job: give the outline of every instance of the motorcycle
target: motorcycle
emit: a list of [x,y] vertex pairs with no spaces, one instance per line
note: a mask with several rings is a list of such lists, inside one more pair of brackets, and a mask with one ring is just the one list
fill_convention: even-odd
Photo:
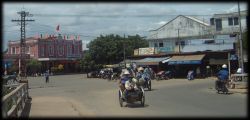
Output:
[[216,88],[218,95],[221,91],[223,94],[228,94],[228,92],[229,92],[227,87],[228,81],[224,81],[218,80],[216,82],[215,90]]
[[159,80],[157,81],[162,80],[167,80],[172,78],[172,74],[171,71],[161,71],[157,73],[156,76],[156,80]]
[[149,90],[147,91],[151,91],[152,84],[150,79],[146,77],[144,78],[140,78],[139,80],[135,79],[134,78],[134,82],[135,80],[137,85],[142,87],[143,89],[146,88]]
[[111,78],[111,80],[119,80],[120,78],[118,73],[112,73]]

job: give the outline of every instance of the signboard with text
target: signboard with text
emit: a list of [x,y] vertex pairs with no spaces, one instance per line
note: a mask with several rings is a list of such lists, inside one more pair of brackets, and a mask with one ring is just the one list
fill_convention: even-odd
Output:
[[155,53],[155,51],[154,47],[150,47],[148,48],[139,48],[139,55],[151,55]]

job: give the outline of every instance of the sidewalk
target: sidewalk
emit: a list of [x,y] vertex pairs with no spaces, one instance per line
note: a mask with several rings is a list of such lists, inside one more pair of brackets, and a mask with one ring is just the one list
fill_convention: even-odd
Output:
[[79,116],[78,112],[73,109],[71,104],[64,99],[57,97],[36,97],[32,99],[31,104],[32,102],[31,109],[29,117],[68,117]]
[[93,114],[87,111],[84,111],[81,109],[79,104],[69,99],[62,97],[56,97],[44,96],[42,97],[36,97],[32,98],[31,105],[32,103],[31,107],[29,117],[66,117],[73,117],[88,116],[92,116]]
[[234,89],[229,88],[229,91],[234,93],[238,93],[247,94],[248,92],[247,83],[246,85],[242,84],[244,85],[240,84],[236,84]]

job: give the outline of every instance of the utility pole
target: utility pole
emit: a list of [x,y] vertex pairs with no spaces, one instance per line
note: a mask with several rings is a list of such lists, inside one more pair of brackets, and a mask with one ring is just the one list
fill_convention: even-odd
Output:
[[124,37],[123,48],[123,53],[124,65],[125,69],[126,67],[126,65],[125,58],[126,60],[125,55],[125,35],[124,33]]
[[11,21],[14,22],[19,22],[18,26],[19,25],[21,25],[20,29],[21,33],[20,46],[20,55],[19,53],[20,57],[19,55],[20,65],[19,71],[20,75],[20,82],[24,82],[24,81],[28,83],[28,80],[26,78],[26,63],[25,61],[26,57],[25,48],[26,50],[25,35],[25,27],[27,23],[25,22],[30,22],[35,20],[27,20],[26,17],[31,17],[34,15],[30,14],[28,13],[30,12],[26,12],[22,10],[22,11],[16,13],[20,14],[21,19],[13,20]]
[[243,58],[244,60],[243,54],[243,50],[242,41],[243,43],[242,36],[241,22],[240,8],[240,5],[238,0],[238,12],[239,18],[238,19],[239,23],[240,35],[240,41],[239,39],[240,45],[240,57],[241,55],[240,60],[241,58],[240,63],[241,63],[240,66],[242,69],[242,73],[244,73],[244,62]]
[[180,29],[178,27],[178,42],[179,54],[180,52],[180,44],[179,31]]

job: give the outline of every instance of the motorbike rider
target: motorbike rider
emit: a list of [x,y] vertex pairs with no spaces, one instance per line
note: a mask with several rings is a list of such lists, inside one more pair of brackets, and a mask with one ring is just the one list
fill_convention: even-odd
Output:
[[138,69],[138,73],[136,75],[136,79],[139,80],[140,85],[144,85],[145,81],[146,83],[147,78],[146,74],[144,72],[144,68],[143,67],[139,67]]
[[145,73],[146,78],[149,78],[147,79],[151,78],[150,75],[151,75],[150,70],[148,65],[144,70],[144,75]]
[[129,92],[133,92],[137,90],[138,90],[138,88],[136,84],[137,80],[133,78],[130,79],[125,82],[125,89],[123,93],[125,93],[123,95],[125,96],[123,97],[126,101]]
[[227,87],[226,89],[225,85],[228,79],[229,75],[229,73],[227,69],[227,65],[225,64],[224,64],[223,63],[222,68],[218,73],[217,75],[218,79],[215,84],[216,85],[215,88],[217,89],[221,87],[225,88],[227,91]]
[[123,74],[121,76],[121,80],[119,82],[119,86],[120,88],[123,92],[123,96],[121,97],[125,98],[125,92],[126,94],[125,88],[126,90],[125,85],[126,81],[129,81],[131,78],[131,76],[128,70],[125,70]]

